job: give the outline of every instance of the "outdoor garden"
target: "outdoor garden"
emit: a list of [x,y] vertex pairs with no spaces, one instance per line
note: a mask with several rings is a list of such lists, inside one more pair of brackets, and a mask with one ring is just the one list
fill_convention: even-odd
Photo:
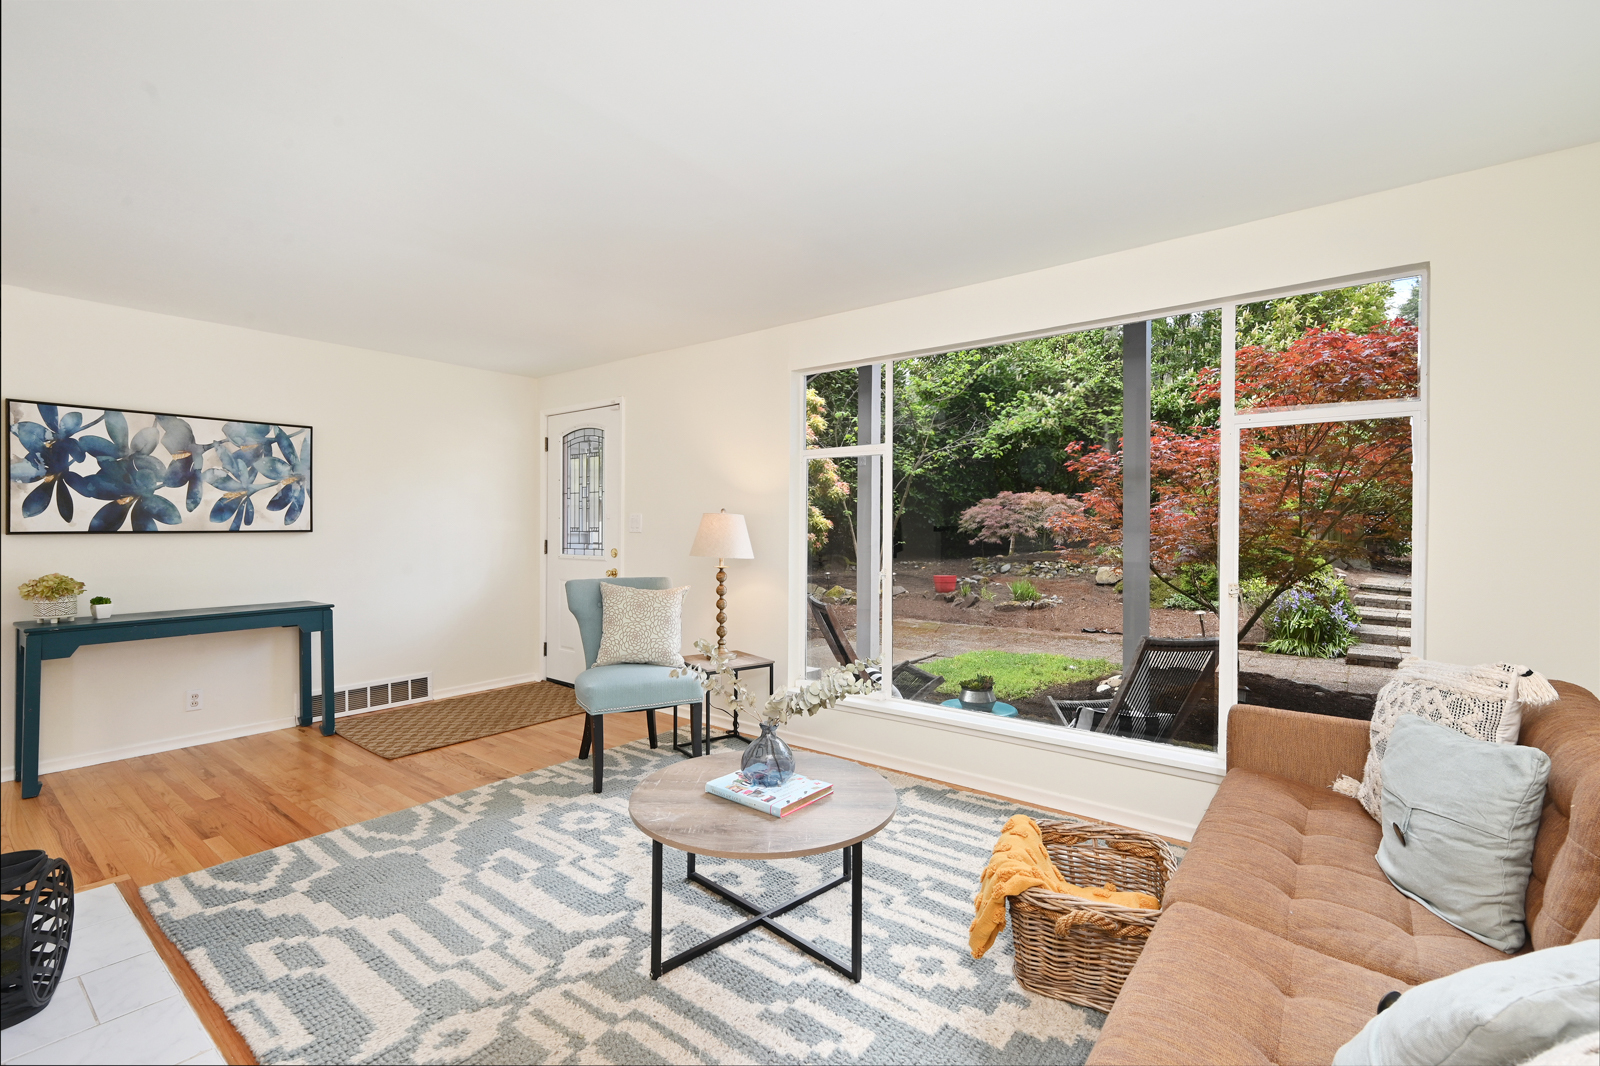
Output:
[[[973,677],[993,677],[995,696],[1028,717],[1061,724],[1048,700],[1105,698],[1122,669],[1122,337],[1114,327],[897,361],[893,373],[894,666],[903,696],[936,703],[951,699]],[[1411,426],[1408,418],[1391,418],[1247,428],[1241,432],[1241,683],[1252,702],[1359,717],[1370,714],[1373,696],[1410,635],[1363,636],[1408,625],[1411,516]],[[1152,323],[1151,370],[1150,636],[1217,636],[1221,315],[1210,310]],[[1417,284],[1408,279],[1243,304],[1237,310],[1236,396],[1240,410],[1414,397],[1417,389]],[[852,639],[857,631],[855,553],[862,458],[812,460],[809,482],[810,591]],[[853,369],[813,376],[807,396],[807,439],[816,448],[855,445],[861,408],[860,375]],[[1375,665],[1353,653],[1366,638],[1388,641]],[[921,674],[942,680],[918,686]]]

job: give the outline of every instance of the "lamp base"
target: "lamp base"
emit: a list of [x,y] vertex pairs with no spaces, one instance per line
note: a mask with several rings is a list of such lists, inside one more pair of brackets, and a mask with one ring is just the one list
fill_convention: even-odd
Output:
[[716,617],[717,624],[717,650],[719,657],[726,652],[726,644],[725,640],[727,631],[725,625],[727,618],[725,611],[726,604],[725,595],[725,569],[720,559],[717,574],[717,595],[716,606],[718,610]]

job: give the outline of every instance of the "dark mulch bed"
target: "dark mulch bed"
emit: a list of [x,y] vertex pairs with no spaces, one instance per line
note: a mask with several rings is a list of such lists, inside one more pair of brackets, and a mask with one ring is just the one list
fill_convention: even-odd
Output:
[[1241,701],[1254,705],[1368,721],[1372,718],[1377,694],[1332,691],[1323,687],[1286,680],[1262,673],[1244,672],[1240,676],[1240,683],[1249,693],[1241,693]]

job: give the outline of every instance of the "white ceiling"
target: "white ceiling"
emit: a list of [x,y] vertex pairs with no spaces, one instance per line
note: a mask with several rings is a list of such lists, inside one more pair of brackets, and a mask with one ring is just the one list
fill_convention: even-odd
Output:
[[3,280],[44,291],[505,371],[539,375],[1049,266],[1600,139],[1600,3],[1503,2],[1175,3],[738,2],[48,2],[7,0],[3,28]]

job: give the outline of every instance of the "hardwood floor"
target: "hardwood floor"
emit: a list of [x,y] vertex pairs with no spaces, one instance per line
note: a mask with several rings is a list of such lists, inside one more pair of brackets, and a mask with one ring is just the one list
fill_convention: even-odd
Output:
[[[230,1063],[253,1064],[249,1050],[183,958],[146,913],[134,889],[463,791],[576,758],[584,717],[575,716],[388,761],[338,736],[324,738],[315,727],[298,727],[46,775],[38,798],[23,801],[17,781],[0,784],[0,851],[40,849],[68,861],[79,886],[125,878],[122,889]],[[605,729],[608,748],[647,736],[643,714],[612,715]],[[670,744],[670,715],[660,716],[661,744]]]
[[[126,875],[141,887],[576,757],[584,718],[579,715],[393,760],[385,760],[339,737],[324,737],[314,728],[292,727],[263,734],[45,775],[40,796],[23,801],[18,782],[4,782],[0,812],[0,850],[40,849],[68,861],[80,885]],[[643,714],[613,715],[606,728],[607,748],[646,736]],[[671,716],[661,719],[665,744]]]

